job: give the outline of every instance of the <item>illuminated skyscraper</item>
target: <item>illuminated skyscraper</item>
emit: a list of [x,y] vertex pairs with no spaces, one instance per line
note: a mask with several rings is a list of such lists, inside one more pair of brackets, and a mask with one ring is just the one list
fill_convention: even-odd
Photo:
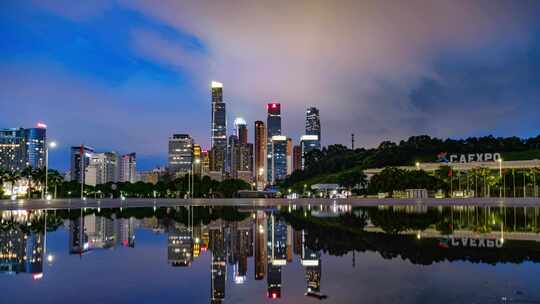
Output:
[[267,173],[267,167],[266,163],[267,159],[267,137],[266,130],[264,122],[260,121],[256,121],[255,124],[254,138],[255,150],[254,152],[255,156],[255,161],[254,174],[256,178],[257,188],[262,191],[266,183],[267,179],[266,171]]
[[301,136],[302,159],[302,169],[304,169],[305,164],[305,160],[306,154],[316,149],[320,149],[320,142],[317,135],[305,135]]
[[226,115],[226,105],[223,101],[223,84],[218,82],[213,81],[211,84],[212,104],[211,129],[211,147],[210,170],[213,171],[223,172],[225,169],[226,152],[227,148]]
[[320,121],[319,110],[315,107],[309,107],[306,111],[306,122],[305,127],[306,135],[316,135],[318,136],[319,144],[319,148],[320,150],[321,130],[321,126]]
[[246,121],[243,118],[239,117],[235,119],[234,123],[236,136],[238,137],[240,145],[241,144],[247,144],[248,140],[248,132],[247,125]]
[[272,173],[272,184],[275,184],[277,181],[285,179],[287,175],[287,139],[285,136],[281,136],[273,136],[271,140],[272,144],[272,165],[273,169]]
[[95,153],[91,156],[89,165],[86,172],[85,177],[85,184],[93,186],[110,182],[118,182],[118,176],[122,169],[119,172],[118,163],[119,163],[118,156],[116,152],[106,152],[104,153]]
[[193,139],[187,134],[175,134],[169,138],[169,147],[168,164],[168,168],[170,173],[176,175],[184,175],[190,172],[192,164],[193,158]]
[[201,146],[198,144],[194,144],[193,147],[193,162],[194,160],[193,166],[193,170],[195,175],[203,176],[202,175],[202,164],[203,166],[202,151]]
[[268,152],[267,161],[267,180],[272,181],[274,176],[273,169],[273,158],[272,141],[272,137],[275,136],[281,135],[281,107],[280,103],[268,103],[267,106],[267,154]]
[[268,263],[267,244],[267,230],[268,226],[266,213],[264,211],[256,210],[255,230],[254,234],[255,238],[255,255],[254,259],[255,269],[255,280],[260,280],[264,279]]
[[27,129],[19,128],[0,129],[0,168],[1,168],[11,171],[19,171],[24,169],[25,167],[30,166],[35,169],[45,167],[46,133],[46,124],[38,123],[36,127]]
[[210,227],[209,234],[209,246],[212,253],[211,270],[211,290],[210,303],[215,304],[221,303],[225,297],[226,262],[226,252],[225,239],[223,227]]
[[291,138],[287,138],[287,149],[286,153],[287,169],[287,175],[288,175],[292,174],[293,170],[293,143]]

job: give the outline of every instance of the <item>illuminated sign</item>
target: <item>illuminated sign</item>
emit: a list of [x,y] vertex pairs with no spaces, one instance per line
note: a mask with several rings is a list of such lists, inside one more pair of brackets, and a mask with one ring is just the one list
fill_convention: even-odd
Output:
[[318,135],[302,135],[301,137],[301,141],[314,141],[318,140]]
[[480,162],[484,162],[497,161],[502,158],[500,153],[480,153],[458,154],[450,154],[450,155],[446,152],[442,152],[437,155],[438,161],[446,163],[459,163]]
[[478,248],[503,248],[504,239],[479,239],[464,237],[450,237],[448,240],[448,244],[452,247],[457,247]]
[[223,84],[219,82],[215,81],[212,81],[211,83],[211,87],[214,88],[222,88],[223,86]]
[[37,122],[37,126],[36,124],[37,128],[39,128],[46,129],[47,127],[47,125],[43,123],[39,122],[38,124]]

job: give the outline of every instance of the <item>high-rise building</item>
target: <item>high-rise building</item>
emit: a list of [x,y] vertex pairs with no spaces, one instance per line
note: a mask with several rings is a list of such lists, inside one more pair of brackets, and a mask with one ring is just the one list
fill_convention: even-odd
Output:
[[267,178],[266,171],[267,173],[267,139],[266,128],[264,122],[260,121],[255,121],[254,142],[254,148],[255,160],[254,173],[257,186],[257,189],[262,190],[266,184]]
[[306,135],[316,135],[318,136],[319,144],[319,148],[320,150],[321,132],[321,127],[320,120],[319,109],[315,107],[309,107],[306,111],[306,120],[305,129]]
[[27,148],[28,166],[31,166],[33,168],[45,168],[46,138],[46,130],[47,126],[42,123],[38,123],[36,128],[30,128],[25,130],[26,136]]
[[193,166],[193,170],[195,175],[203,176],[202,175],[202,149],[200,145],[198,144],[194,144],[193,147],[193,162],[194,160]]
[[10,171],[19,171],[30,165],[33,169],[42,168],[45,166],[46,140],[46,124],[38,123],[36,127],[27,129],[21,128],[16,128],[0,129],[0,167]]
[[287,137],[285,136],[278,135],[272,137],[272,165],[273,169],[272,173],[272,184],[275,184],[277,181],[285,179],[287,175]]
[[286,153],[287,163],[287,175],[288,175],[292,174],[293,170],[293,143],[291,138],[287,138],[287,149]]
[[20,128],[20,129],[13,128],[11,129],[4,129],[0,130],[0,168],[2,168],[11,171],[20,171],[24,169],[28,163],[27,158],[26,140],[25,133],[25,129]]
[[79,146],[71,146],[70,161],[71,165],[70,167],[71,181],[77,181],[81,183],[85,180],[84,177],[86,174],[86,168],[90,165],[90,161],[94,153],[94,149],[91,147],[83,145]]
[[211,146],[210,169],[212,171],[224,172],[225,167],[227,143],[226,124],[226,105],[223,101],[223,84],[218,82],[213,81],[211,84],[212,104],[211,129]]
[[205,176],[209,175],[210,169],[210,159],[209,152],[206,150],[202,150],[201,155],[201,176]]
[[293,171],[300,170],[302,170],[302,147],[299,145],[295,145],[293,148]]
[[169,138],[169,143],[168,168],[170,173],[176,176],[184,175],[189,173],[191,169],[193,158],[193,140],[190,135],[186,134],[175,134]]
[[130,153],[121,156],[119,166],[119,182],[126,182],[133,183],[137,182],[136,158],[136,153]]
[[118,155],[114,152],[96,153],[90,156],[90,160],[85,176],[85,184],[94,186],[100,184],[104,184],[110,182],[118,182]]
[[211,269],[211,290],[210,303],[216,304],[221,303],[225,297],[225,293],[226,265],[226,252],[225,239],[223,227],[211,227],[209,231],[209,246],[212,254]]
[[319,149],[320,149],[320,142],[317,135],[304,135],[302,136],[301,137],[302,159],[302,171],[304,168],[305,164],[305,160],[306,154],[314,150]]
[[248,140],[248,132],[247,125],[246,121],[243,118],[239,117],[235,119],[234,123],[235,129],[235,133],[238,138],[240,144],[247,144]]
[[274,176],[273,169],[273,164],[272,137],[281,135],[281,107],[280,103],[268,103],[267,106],[267,154],[268,152],[267,161],[267,180],[272,181]]
[[256,211],[255,226],[255,230],[254,234],[255,238],[255,243],[254,247],[255,251],[254,263],[255,280],[260,280],[264,279],[267,269],[268,262],[267,245],[267,228],[268,230],[267,216],[265,212],[261,210]]

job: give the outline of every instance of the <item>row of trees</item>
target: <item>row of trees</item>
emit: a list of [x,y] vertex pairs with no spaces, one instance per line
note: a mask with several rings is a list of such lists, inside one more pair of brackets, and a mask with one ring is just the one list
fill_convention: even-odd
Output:
[[[0,168],[0,197],[2,197],[5,191],[3,188],[4,184],[8,185],[10,192],[13,192],[15,186],[19,181],[24,179],[28,184],[26,196],[28,198],[33,198],[42,196],[45,191],[45,184],[46,174],[45,169],[40,168],[34,169],[29,166],[19,172],[6,170]],[[57,187],[63,182],[63,178],[57,170],[49,170],[47,179],[47,183],[49,187],[49,192],[53,191],[56,192]]]
[[[189,196],[190,183],[189,178],[187,176],[174,179],[165,179],[160,181],[156,184],[140,182],[132,183],[109,183],[92,186],[84,185],[84,197],[107,198],[132,197],[139,198],[183,198]],[[198,198],[208,198],[212,197],[223,198],[231,198],[240,190],[247,190],[251,189],[251,185],[240,179],[233,179],[225,180],[221,182],[211,179],[207,176],[202,177],[198,176],[193,176],[193,197]],[[62,197],[67,198],[71,197],[76,198],[81,196],[81,186],[79,182],[75,181],[61,183],[58,187],[58,197]]]
[[339,176],[342,172],[354,169],[358,171],[368,168],[378,168],[411,165],[418,161],[435,161],[437,154],[441,152],[462,153],[515,152],[532,151],[540,155],[540,136],[524,139],[516,137],[496,137],[492,136],[478,137],[472,137],[465,139],[439,139],[424,135],[411,137],[398,143],[387,141],[381,143],[378,147],[370,149],[361,148],[353,150],[341,145],[331,145],[320,150],[313,150],[305,156],[304,169],[295,171],[285,180],[280,184],[284,188],[294,188],[304,184],[310,180],[322,176],[336,175],[325,182],[339,183]]

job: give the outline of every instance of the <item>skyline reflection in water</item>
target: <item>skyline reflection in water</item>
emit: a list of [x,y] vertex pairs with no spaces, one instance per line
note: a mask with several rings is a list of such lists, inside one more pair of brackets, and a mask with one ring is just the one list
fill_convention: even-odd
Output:
[[540,303],[540,295],[536,289],[540,258],[539,207],[486,207],[464,206],[445,207],[405,206],[355,207],[344,205],[299,207],[291,205],[264,208],[232,207],[146,207],[113,209],[95,208],[65,210],[1,211],[0,252],[0,283],[14,292],[0,294],[0,302],[52,302],[71,300],[84,303],[107,302],[150,302],[154,303],[178,301],[189,303],[263,303],[267,302],[310,303],[321,301],[331,303],[357,303],[359,298],[368,303],[500,303],[505,300]]

